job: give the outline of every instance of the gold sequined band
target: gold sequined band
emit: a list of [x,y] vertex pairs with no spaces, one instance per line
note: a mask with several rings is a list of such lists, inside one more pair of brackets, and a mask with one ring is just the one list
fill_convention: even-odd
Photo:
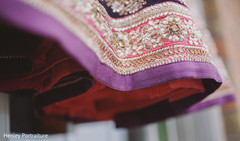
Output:
[[108,14],[106,10],[100,3],[96,2],[95,2],[97,6],[99,11],[107,18],[110,24],[116,32],[117,31],[124,31],[137,26],[148,21],[157,17],[160,17],[172,14],[183,16],[187,18],[192,19],[191,14],[189,9],[179,4],[178,4],[171,2],[167,2],[160,4],[153,5],[146,8],[134,14],[121,18],[117,19],[111,18]]

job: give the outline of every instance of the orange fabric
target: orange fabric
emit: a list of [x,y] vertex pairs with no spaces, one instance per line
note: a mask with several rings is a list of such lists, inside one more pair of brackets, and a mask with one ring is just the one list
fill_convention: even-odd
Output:
[[105,120],[109,120],[113,119],[115,114],[122,112],[132,111],[146,107],[163,100],[167,99],[171,102],[178,100],[191,95],[206,92],[202,84],[201,80],[191,79],[181,79],[183,80],[178,80],[156,86],[141,89],[132,91],[124,92],[115,90],[108,87],[94,80],[94,86],[86,93],[73,98],[56,103],[42,108],[45,116],[52,116],[67,117],[71,119],[75,119],[80,122],[93,121]]
[[22,75],[0,76],[0,91],[13,91],[27,89],[32,89],[36,90],[40,92],[43,92],[49,89],[59,80],[63,77],[70,74],[78,71],[82,71],[83,69],[78,63],[63,50],[59,47],[59,45],[52,41],[48,39],[45,39],[39,47],[35,58],[33,72],[30,72],[32,73],[26,75]]

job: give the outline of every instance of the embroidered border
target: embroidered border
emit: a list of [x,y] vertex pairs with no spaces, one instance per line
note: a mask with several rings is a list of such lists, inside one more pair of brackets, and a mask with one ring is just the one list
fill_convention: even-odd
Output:
[[113,13],[117,13],[121,16],[122,15],[126,15],[134,13],[140,9],[143,8],[143,4],[144,6],[147,2],[144,0],[105,0],[107,4],[107,6],[111,7],[111,8],[113,11]]
[[[154,18],[159,17],[165,16],[170,14],[174,14],[186,17],[190,19],[192,19],[190,10],[187,8],[179,4],[171,2],[166,2],[159,4],[153,5],[143,9],[136,13],[125,17],[116,19],[110,17],[105,9],[100,3],[96,2],[95,3],[97,7],[97,8],[101,14],[103,14],[104,18],[105,16],[115,31],[123,31],[133,28]],[[89,9],[91,7],[85,7]]]
[[[107,65],[111,68],[116,72],[123,75],[131,74],[139,71],[158,66],[175,62],[186,61],[207,62],[211,63],[211,57],[206,46],[202,42],[200,34],[196,27],[194,27],[191,19],[185,20],[189,17],[179,13],[175,15],[172,13],[165,13],[166,16],[162,16],[162,20],[158,22],[164,22],[164,18],[168,18],[171,23],[172,21],[171,16],[177,16],[176,18],[182,16],[181,19],[182,23],[186,21],[185,25],[190,24],[188,28],[188,33],[186,34],[183,29],[179,30],[181,26],[170,24],[171,27],[166,27],[172,31],[167,33],[166,38],[161,40],[166,43],[166,45],[158,46],[158,48],[147,51],[144,48],[145,53],[137,55],[130,54],[130,56],[120,57],[116,50],[113,48],[122,48],[127,49],[126,45],[121,47],[120,42],[116,42],[118,45],[111,44],[111,40],[107,41],[108,39],[105,38],[109,31],[116,34],[118,32],[112,29],[107,18],[103,13],[99,12],[99,8],[95,8],[85,11],[83,10],[77,14],[72,9],[68,7],[73,4],[63,5],[55,2],[59,0],[55,0],[50,1],[44,0],[38,1],[32,0],[21,0],[37,8],[50,15],[58,20],[67,28],[79,37],[90,48],[95,52],[101,62]],[[179,41],[183,41],[187,36],[189,41],[187,44],[183,44]],[[178,5],[173,3],[164,3],[158,5]],[[197,32],[190,33],[190,30],[196,30]],[[142,26],[140,32],[145,32]],[[168,44],[169,42],[175,42],[175,44]],[[154,23],[158,17],[153,16],[155,19]],[[166,25],[170,26],[166,22],[165,26]],[[83,14],[83,11],[87,14]],[[126,44],[125,40],[123,43]],[[95,18],[97,16],[100,18]],[[150,25],[152,23],[147,23]],[[131,34],[129,31],[127,33]]]

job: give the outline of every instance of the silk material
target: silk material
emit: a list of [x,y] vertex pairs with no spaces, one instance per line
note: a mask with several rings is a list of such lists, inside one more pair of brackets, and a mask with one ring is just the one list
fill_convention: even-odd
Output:
[[168,83],[157,86],[127,92],[123,92],[112,89],[96,81],[94,83],[93,87],[86,93],[76,97],[53,104],[39,108],[41,109],[39,113],[41,116],[52,117],[50,116],[70,119],[74,121],[81,122],[93,121],[108,120],[113,120],[118,113],[131,111],[144,108],[164,100],[168,100],[170,103],[187,97],[193,95],[201,95],[205,92],[205,88],[202,84],[201,80],[187,79],[183,79],[181,80],[173,81]]

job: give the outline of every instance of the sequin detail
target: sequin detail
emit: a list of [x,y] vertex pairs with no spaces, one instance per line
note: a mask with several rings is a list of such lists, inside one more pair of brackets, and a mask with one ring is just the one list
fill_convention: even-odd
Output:
[[114,13],[118,13],[121,17],[121,15],[126,15],[134,13],[140,9],[144,7],[142,6],[146,4],[146,1],[144,0],[106,0],[107,4],[107,6],[111,7],[111,9],[112,9]]

